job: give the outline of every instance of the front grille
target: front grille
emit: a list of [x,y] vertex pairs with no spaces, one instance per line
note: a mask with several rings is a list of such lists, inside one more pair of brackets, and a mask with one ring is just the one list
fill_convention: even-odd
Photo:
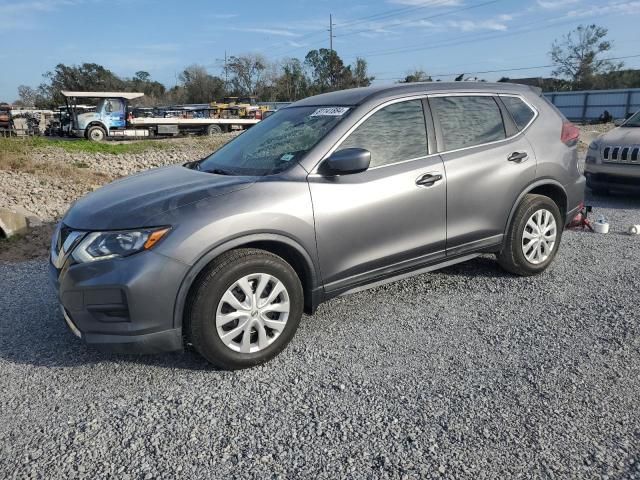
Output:
[[608,146],[603,149],[602,156],[604,162],[613,163],[640,164],[640,146],[636,145],[630,146]]

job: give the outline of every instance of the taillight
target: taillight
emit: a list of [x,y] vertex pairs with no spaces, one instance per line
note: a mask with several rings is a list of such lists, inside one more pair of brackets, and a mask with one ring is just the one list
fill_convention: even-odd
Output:
[[262,118],[262,112],[261,110],[257,110],[255,113],[255,118],[261,120]]
[[561,140],[565,145],[570,146],[574,146],[577,142],[579,138],[580,134],[579,128],[572,123],[568,121],[564,121],[562,127]]

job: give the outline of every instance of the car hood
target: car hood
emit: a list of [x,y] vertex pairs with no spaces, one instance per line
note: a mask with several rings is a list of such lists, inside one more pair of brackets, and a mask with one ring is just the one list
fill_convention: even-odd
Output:
[[69,210],[63,218],[63,223],[74,229],[85,230],[106,230],[125,229],[163,225],[163,214],[186,205],[206,199],[224,195],[240,189],[247,188],[254,183],[256,177],[228,176],[211,174],[179,166],[172,166],[156,169],[130,176],[107,185],[79,199]]
[[633,145],[640,144],[640,127],[618,127],[601,136],[600,141],[605,145]]

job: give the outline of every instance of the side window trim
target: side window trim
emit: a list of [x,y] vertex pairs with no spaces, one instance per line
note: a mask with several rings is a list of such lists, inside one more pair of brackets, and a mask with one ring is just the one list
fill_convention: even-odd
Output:
[[505,139],[515,136],[519,131],[515,121],[500,97],[501,96],[495,96],[494,98],[500,110],[502,117],[505,130]]
[[432,155],[437,154],[437,144],[435,126],[432,111],[429,104],[427,96],[422,99],[423,112],[425,119],[425,125],[427,136],[427,143],[428,155]]
[[[539,116],[538,110],[534,107],[523,97],[517,94],[501,94],[481,92],[457,92],[453,93],[436,93],[427,95],[427,102],[432,98],[458,96],[462,96],[466,97],[473,96],[493,97],[502,112],[502,102],[498,97],[504,96],[515,97],[523,101],[534,113],[534,115],[530,122],[521,130],[516,129],[516,133],[503,139],[471,146],[447,150],[444,147],[444,141],[441,126],[436,114],[433,115],[433,120],[435,124],[435,129],[437,148],[437,153],[441,154],[457,152],[479,147],[496,144],[509,141],[523,134]],[[510,115],[508,118],[511,119]],[[504,122],[504,113],[503,120]]]
[[407,101],[418,100],[422,101],[423,109],[423,113],[425,116],[425,125],[427,132],[427,146],[429,151],[425,152],[425,155],[396,162],[372,167],[369,170],[387,167],[428,157],[432,155],[437,155],[436,152],[431,153],[429,130],[429,122],[426,116],[426,111],[424,107],[424,101],[429,97],[425,94],[407,96],[386,101],[374,107],[364,115],[341,136],[314,167],[311,171],[313,175],[317,175],[320,165],[332,154],[339,149],[342,144],[358,127],[369,119],[373,115],[380,110],[390,105]]
[[[539,115],[538,109],[533,106],[527,99],[522,96],[515,94],[498,94],[498,97],[511,97],[516,98],[523,102],[527,107],[531,109],[534,114],[530,121],[518,132],[521,133],[528,129],[537,118]],[[514,123],[515,125],[515,120]],[[517,129],[517,124],[516,127]]]

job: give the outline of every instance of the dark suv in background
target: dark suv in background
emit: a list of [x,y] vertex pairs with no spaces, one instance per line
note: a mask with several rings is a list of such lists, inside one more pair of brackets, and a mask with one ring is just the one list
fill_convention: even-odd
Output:
[[517,275],[535,275],[549,266],[558,250],[564,225],[577,213],[583,201],[584,177],[579,173],[576,149],[578,133],[538,92],[522,85],[477,83],[428,83],[353,89],[311,97],[281,109],[206,158],[184,165],[156,169],[115,182],[80,199],[64,216],[52,239],[51,272],[66,320],[71,329],[89,343],[123,352],[155,352],[181,349],[187,342],[214,364],[224,368],[241,368],[264,362],[283,349],[295,333],[303,312],[312,313],[321,302],[360,289],[471,259],[483,253],[495,253],[501,266]]

